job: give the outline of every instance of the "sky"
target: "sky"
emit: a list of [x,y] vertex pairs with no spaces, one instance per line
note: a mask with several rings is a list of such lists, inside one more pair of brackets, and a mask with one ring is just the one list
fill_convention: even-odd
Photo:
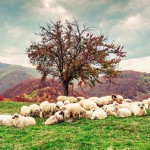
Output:
[[150,10],[150,0],[85,0],[0,0],[0,62],[23,65],[29,67],[33,66],[29,62],[26,52],[26,48],[28,48],[32,41],[38,41],[39,37],[33,33],[40,33],[40,25],[45,26],[46,22],[55,21],[59,18],[63,20],[73,20],[75,17],[81,24],[85,23],[89,26],[95,26],[95,33],[98,34],[102,32],[108,37],[108,42],[112,42],[113,40],[121,45],[124,45],[124,50],[126,53],[126,57],[120,64],[120,69],[126,69],[139,71],[150,72]]

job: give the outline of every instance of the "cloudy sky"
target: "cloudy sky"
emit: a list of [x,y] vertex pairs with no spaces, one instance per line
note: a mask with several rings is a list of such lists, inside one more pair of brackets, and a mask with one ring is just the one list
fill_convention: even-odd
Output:
[[108,42],[115,40],[115,42],[125,46],[124,50],[127,54],[126,58],[121,62],[120,68],[125,69],[130,69],[148,72],[150,72],[150,11],[150,0],[91,0],[27,0],[0,0],[0,54],[0,62],[24,65],[25,66],[31,66],[25,53],[26,48],[29,47],[31,41],[35,41],[39,39],[34,33],[40,31],[39,25],[43,25],[51,20],[56,21],[59,17],[63,20],[72,20],[74,17],[82,23],[85,23],[89,26],[96,26],[96,33],[100,33],[101,29],[109,38]]

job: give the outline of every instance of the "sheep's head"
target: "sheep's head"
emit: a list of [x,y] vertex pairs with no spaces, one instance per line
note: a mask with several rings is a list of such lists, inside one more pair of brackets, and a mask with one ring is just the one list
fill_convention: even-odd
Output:
[[15,114],[12,118],[13,119],[19,118],[19,114]]
[[140,109],[145,109],[145,104],[140,104],[139,102],[138,107],[140,107]]
[[60,111],[59,115],[62,115],[64,119],[64,112],[62,111]]
[[116,95],[113,95],[111,96],[113,101],[116,101],[117,97]]

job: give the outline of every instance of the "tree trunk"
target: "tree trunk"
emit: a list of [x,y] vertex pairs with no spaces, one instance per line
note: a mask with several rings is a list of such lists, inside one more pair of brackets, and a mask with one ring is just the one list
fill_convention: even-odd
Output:
[[67,82],[62,82],[64,93],[65,96],[68,96],[69,93],[68,92],[69,83]]

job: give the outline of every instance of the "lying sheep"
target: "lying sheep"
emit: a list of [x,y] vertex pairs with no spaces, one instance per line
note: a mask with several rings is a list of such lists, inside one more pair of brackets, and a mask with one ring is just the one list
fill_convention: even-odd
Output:
[[143,100],[142,103],[143,103],[148,107],[145,109],[150,109],[150,97],[149,99]]
[[81,101],[77,98],[72,96],[68,96],[67,98],[66,96],[66,100],[70,101],[70,103],[75,103],[79,101]]
[[64,120],[64,112],[63,111],[59,111],[54,114],[56,115],[51,116],[49,116],[51,117],[47,119],[44,123],[46,125],[50,125],[58,123],[62,123]]
[[32,104],[30,105],[29,106],[31,115],[37,117],[40,115],[41,109],[37,104]]
[[35,119],[32,117],[25,117],[18,114],[16,114],[12,117],[13,121],[13,125],[17,127],[22,128],[26,126],[35,125],[36,123]]
[[57,99],[57,101],[60,101],[64,102],[65,101],[67,96],[58,96]]
[[92,115],[91,119],[95,119],[93,120],[98,119],[103,119],[107,117],[107,115],[105,111],[101,108],[99,109],[94,111]]
[[56,108],[57,106],[60,110],[61,109],[64,107],[64,103],[62,101],[58,101],[56,104]]
[[107,115],[109,116],[113,115],[111,116],[116,116],[116,114],[114,108],[112,104],[108,104],[110,105],[104,105],[103,108]]
[[118,105],[115,105],[114,110],[115,108],[116,117],[128,117],[132,115],[132,113],[130,109],[126,108],[119,108]]
[[13,126],[13,122],[12,115],[0,115],[0,125],[7,126]]
[[30,108],[29,106],[22,106],[20,110],[20,113],[21,115],[27,117],[25,116],[30,116],[31,113]]
[[86,110],[90,110],[95,109],[95,110],[99,108],[98,107],[95,102],[88,100],[82,100],[78,103]]
[[70,119],[75,118],[79,118],[86,113],[86,110],[81,107],[80,104],[76,103],[73,103],[69,104],[65,105],[65,106],[63,110],[68,110],[69,112],[70,118],[69,116]]
[[145,107],[145,104],[143,103],[133,103],[131,106],[131,110],[134,115],[139,116],[143,116],[147,114]]
[[89,110],[88,112],[87,110],[84,116],[86,118],[91,118],[93,113],[95,110]]
[[64,103],[64,105],[70,104],[70,101],[69,100],[65,100]]
[[48,116],[49,118],[50,115],[54,115],[54,114],[58,109],[59,111],[59,109],[55,103],[50,103],[47,101],[42,102],[40,105],[40,109],[41,107],[42,113],[41,112],[40,117],[47,117]]
[[131,110],[131,103],[125,103],[125,102],[121,104],[120,104],[116,102],[113,103],[114,106],[117,105],[119,109],[120,108],[129,108],[127,109]]

